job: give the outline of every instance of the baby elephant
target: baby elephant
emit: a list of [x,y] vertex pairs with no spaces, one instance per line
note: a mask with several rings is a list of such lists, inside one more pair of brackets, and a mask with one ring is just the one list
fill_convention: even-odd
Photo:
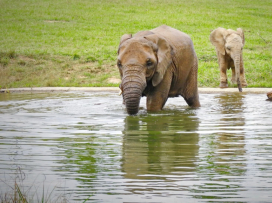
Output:
[[242,87],[246,87],[247,83],[245,78],[243,60],[242,56],[242,52],[245,41],[243,29],[239,28],[235,31],[231,29],[217,28],[211,32],[210,36],[210,40],[212,44],[216,47],[217,56],[220,70],[220,88],[228,88],[228,82],[226,73],[227,69],[232,69],[232,80],[231,78],[232,83],[237,84],[240,92],[242,92]]
[[158,111],[162,109],[169,97],[183,96],[188,105],[194,107],[200,107],[197,83],[198,62],[192,41],[188,35],[176,29],[164,25],[148,31],[140,31],[133,36],[129,34],[126,34],[121,37],[118,53],[118,59],[117,63],[122,81],[120,87],[128,114],[138,114],[140,98],[143,96],[147,97],[146,103],[148,111]]

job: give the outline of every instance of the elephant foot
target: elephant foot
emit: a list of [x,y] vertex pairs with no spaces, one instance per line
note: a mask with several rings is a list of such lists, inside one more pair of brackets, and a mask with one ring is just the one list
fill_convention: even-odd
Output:
[[242,82],[242,87],[247,87],[247,82]]
[[220,88],[228,88],[228,83],[224,82],[221,82],[220,84]]

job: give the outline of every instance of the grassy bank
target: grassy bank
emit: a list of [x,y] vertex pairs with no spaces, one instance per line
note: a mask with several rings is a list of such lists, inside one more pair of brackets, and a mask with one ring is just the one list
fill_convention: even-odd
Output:
[[193,40],[199,60],[199,87],[219,87],[219,73],[215,50],[209,41],[209,35],[212,30],[218,27],[230,28],[235,29],[239,27],[243,28],[245,32],[246,44],[244,48],[244,62],[247,80],[249,87],[272,87],[272,41],[271,37],[272,29],[271,25],[272,21],[272,7],[271,0],[242,0],[238,1],[234,0],[225,1],[221,0],[148,0],[127,1],[113,0],[77,0],[61,0],[57,1],[27,0],[0,0],[0,88],[22,87],[59,86],[118,86],[118,72],[115,66],[116,54],[120,37],[125,33],[135,33],[141,30],[151,29],[162,24],[166,24],[189,34]]

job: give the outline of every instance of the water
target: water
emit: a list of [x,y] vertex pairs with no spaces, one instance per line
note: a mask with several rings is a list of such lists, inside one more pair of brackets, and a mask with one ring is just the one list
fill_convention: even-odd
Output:
[[10,191],[16,181],[24,192],[41,200],[43,191],[53,203],[59,200],[71,202],[96,202],[271,202],[272,194],[272,102],[266,101],[266,95],[237,93],[227,94],[201,94],[200,99],[202,107],[198,109],[192,109],[188,107],[182,98],[169,99],[163,111],[155,113],[146,113],[145,108],[145,99],[141,99],[141,108],[138,116],[128,116],[122,103],[122,99],[115,93],[97,93],[69,92],[71,93],[15,94],[0,94],[0,195]]

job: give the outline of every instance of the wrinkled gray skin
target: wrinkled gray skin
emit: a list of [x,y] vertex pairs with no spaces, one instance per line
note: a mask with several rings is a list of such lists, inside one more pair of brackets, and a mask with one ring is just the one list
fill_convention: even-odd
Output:
[[239,91],[242,92],[242,87],[246,87],[247,83],[245,78],[243,61],[242,52],[245,41],[243,30],[239,28],[235,31],[230,29],[218,28],[213,30],[210,35],[210,39],[211,43],[215,46],[217,54],[220,71],[220,88],[228,88],[228,83],[226,71],[231,68],[232,70],[232,77],[231,81],[235,84],[237,83]]
[[194,49],[192,41],[189,36],[182,32],[170,27],[163,25],[152,30],[139,32],[134,35],[126,34],[121,37],[118,53],[118,59],[117,63],[122,81],[120,87],[128,114],[132,115],[138,113],[140,100],[143,95],[147,97],[146,105],[148,111],[158,111],[162,109],[169,97],[183,96],[188,105],[194,107],[200,107],[197,83],[198,60]]

